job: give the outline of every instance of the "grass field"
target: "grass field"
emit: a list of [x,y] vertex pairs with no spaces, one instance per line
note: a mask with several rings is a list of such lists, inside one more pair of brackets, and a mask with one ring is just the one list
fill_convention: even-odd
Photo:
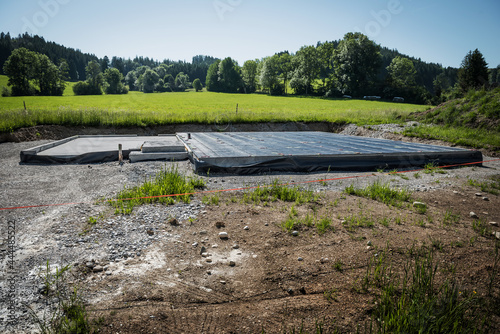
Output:
[[[0,132],[12,131],[22,127],[47,124],[62,125],[82,125],[95,126],[102,125],[125,126],[146,126],[179,123],[197,123],[206,124],[213,123],[219,116],[234,123],[303,121],[308,122],[322,121],[333,122],[345,122],[361,124],[375,124],[391,122],[397,122],[400,115],[404,119],[410,112],[426,110],[426,106],[374,101],[328,99],[288,96],[280,97],[256,94],[227,94],[207,92],[163,93],[146,94],[139,92],[131,92],[126,95],[80,96],[68,95],[69,86],[62,97],[0,97]],[[27,110],[23,110],[25,101]],[[235,112],[238,104],[238,113]]]

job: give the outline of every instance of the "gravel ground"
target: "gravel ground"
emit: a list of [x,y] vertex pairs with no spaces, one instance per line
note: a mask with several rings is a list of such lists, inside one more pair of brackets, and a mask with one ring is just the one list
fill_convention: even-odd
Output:
[[[0,261],[3,268],[8,268],[10,255],[8,248],[8,222],[15,222],[15,234],[16,246],[13,256],[14,271],[3,270],[0,286],[3,296],[7,296],[7,292],[16,294],[14,299],[2,298],[0,310],[0,331],[27,333],[36,329],[27,309],[21,304],[28,304],[40,317],[54,306],[55,301],[48,301],[42,297],[43,286],[39,275],[40,269],[48,260],[52,266],[68,264],[73,264],[75,274],[81,269],[111,272],[120,270],[120,262],[130,258],[144,259],[144,271],[155,266],[155,260],[148,256],[148,251],[158,242],[178,242],[179,235],[161,230],[160,225],[173,218],[183,222],[196,218],[206,210],[199,195],[189,204],[179,203],[169,207],[154,205],[141,207],[128,216],[114,215],[106,205],[96,205],[93,201],[113,196],[125,186],[136,185],[170,163],[159,162],[127,163],[121,166],[117,163],[82,165],[19,165],[19,151],[42,144],[49,141],[9,143],[0,144],[1,167],[0,172],[0,207],[4,208],[21,206],[56,205],[10,210],[0,210],[0,232],[2,243],[0,247]],[[410,172],[407,179],[400,176],[381,173],[274,173],[263,175],[240,176],[220,174],[200,176],[206,180],[208,190],[229,189],[267,184],[276,179],[286,183],[299,183],[318,192],[341,191],[351,183],[361,186],[378,179],[395,187],[405,187],[413,191],[429,192],[463,184],[464,176],[480,180],[499,174],[500,161],[487,163],[483,169],[475,167],[449,170],[446,174],[431,174]],[[371,126],[374,137],[384,137],[384,133],[393,133],[403,129],[400,125]],[[5,327],[8,317],[8,307],[12,303],[5,300],[14,300],[16,327]],[[88,218],[103,215],[102,223],[88,233],[82,233],[88,225]],[[179,170],[187,175],[193,175],[190,163],[185,161],[176,163]],[[355,134],[362,130],[354,126],[348,126],[342,134]],[[330,180],[326,182],[308,182],[323,179]],[[16,283],[9,285],[7,278]],[[350,179],[337,180],[344,177]]]

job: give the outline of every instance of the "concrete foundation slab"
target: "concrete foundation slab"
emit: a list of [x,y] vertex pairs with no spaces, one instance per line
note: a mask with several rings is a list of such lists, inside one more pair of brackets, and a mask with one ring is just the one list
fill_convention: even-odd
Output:
[[481,152],[449,147],[353,136],[349,136],[322,132],[240,132],[218,133],[179,133],[178,137],[185,143],[197,172],[217,171],[241,174],[275,171],[298,171],[305,172],[325,170],[373,170],[379,168],[401,168],[411,166],[422,166],[429,163],[442,164],[454,164],[483,161]]
[[114,161],[118,161],[118,145],[122,144],[122,153],[124,159],[128,159],[131,152],[140,152],[144,144],[147,142],[150,149],[159,149],[168,150],[170,144],[174,145],[170,151],[178,152],[183,148],[181,152],[185,152],[185,148],[175,135],[155,136],[141,136],[130,135],[126,136],[75,136],[58,141],[21,151],[20,156],[22,163],[44,163],[48,164],[71,163],[94,163]]

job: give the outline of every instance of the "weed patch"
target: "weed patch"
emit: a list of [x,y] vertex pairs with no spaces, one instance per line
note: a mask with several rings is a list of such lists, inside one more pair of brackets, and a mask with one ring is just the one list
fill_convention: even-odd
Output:
[[351,195],[368,198],[374,200],[390,205],[397,207],[401,207],[404,202],[409,202],[411,198],[411,194],[408,190],[404,189],[392,189],[389,184],[383,184],[378,181],[362,189],[356,188],[352,185],[345,188],[344,193]]
[[176,166],[173,165],[169,168],[164,168],[152,179],[145,181],[141,186],[137,186],[129,189],[126,188],[117,195],[117,200],[107,202],[116,208],[116,213],[130,214],[135,206],[154,203],[161,203],[167,205],[174,204],[177,200],[189,203],[195,189],[201,188],[205,186],[204,182],[197,178],[188,179],[179,173]]

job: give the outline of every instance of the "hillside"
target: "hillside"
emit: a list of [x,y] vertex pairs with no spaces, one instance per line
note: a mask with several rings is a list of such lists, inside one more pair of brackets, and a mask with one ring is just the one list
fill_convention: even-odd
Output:
[[416,118],[427,123],[432,123],[441,125],[467,127],[473,129],[482,129],[500,132],[500,87],[490,91],[481,90],[477,91],[470,91],[464,98],[451,100],[427,111],[415,114]]
[[[429,139],[436,139],[445,141],[467,147],[487,149],[487,154],[491,156],[498,156],[500,152],[500,87],[490,91],[481,90],[477,91],[471,91],[463,98],[451,100],[427,111],[412,113],[408,119],[416,120],[428,124],[420,126],[409,128],[403,133],[407,136],[410,136]],[[432,124],[435,126],[428,126]]]

